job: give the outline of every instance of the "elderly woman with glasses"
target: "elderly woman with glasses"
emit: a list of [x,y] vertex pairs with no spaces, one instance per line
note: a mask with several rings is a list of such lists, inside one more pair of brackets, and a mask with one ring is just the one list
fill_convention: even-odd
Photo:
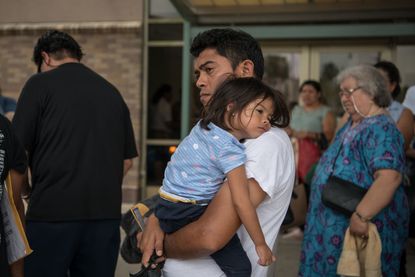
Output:
[[[349,226],[350,235],[362,238],[368,238],[369,221],[375,224],[380,235],[382,247],[381,258],[381,270],[383,276],[398,276],[401,251],[407,237],[408,219],[408,204],[402,185],[402,176],[405,158],[403,144],[403,138],[386,109],[390,104],[391,97],[387,90],[385,79],[373,66],[356,66],[345,70],[339,74],[338,79],[340,86],[339,96],[345,112],[349,114],[348,122],[339,130],[333,142],[321,158],[315,173],[311,186],[310,204],[308,212],[301,254],[300,276],[337,276],[337,267],[342,249],[346,230]],[[368,190],[351,216],[347,216],[325,205],[322,201],[322,191],[331,175],[353,183]]]

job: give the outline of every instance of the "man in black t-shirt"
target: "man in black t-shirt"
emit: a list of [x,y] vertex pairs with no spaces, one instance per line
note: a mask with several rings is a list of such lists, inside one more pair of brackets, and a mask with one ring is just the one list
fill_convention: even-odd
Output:
[[68,34],[58,31],[49,31],[40,37],[35,47],[33,59],[40,73],[33,75],[26,83],[21,93],[13,121],[17,136],[21,139],[28,154],[32,180],[32,190],[26,215],[27,235],[34,253],[25,260],[25,274],[29,277],[33,276],[52,277],[65,276],[69,272],[70,276],[114,276],[119,246],[119,224],[121,212],[121,187],[123,176],[132,165],[132,160],[137,154],[129,110],[118,90],[106,80],[80,62],[83,54],[79,44]]
[[[4,181],[10,172],[13,188],[15,205],[23,221],[24,217],[24,208],[21,196],[20,197],[23,186],[27,184],[27,176],[26,174],[27,160],[24,149],[19,143],[12,131],[10,121],[0,114],[0,201],[4,201],[5,188]],[[0,204],[0,277],[23,277],[23,264],[21,260],[13,264],[9,267],[7,256],[1,207]]]

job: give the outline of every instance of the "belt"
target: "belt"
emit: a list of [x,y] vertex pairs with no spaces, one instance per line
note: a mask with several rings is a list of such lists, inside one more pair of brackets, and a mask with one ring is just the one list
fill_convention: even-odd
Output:
[[202,200],[195,200],[178,197],[174,197],[173,195],[164,193],[165,192],[159,191],[159,194],[162,199],[175,203],[184,203],[196,205],[205,205],[209,204],[211,200],[206,200],[208,199]]

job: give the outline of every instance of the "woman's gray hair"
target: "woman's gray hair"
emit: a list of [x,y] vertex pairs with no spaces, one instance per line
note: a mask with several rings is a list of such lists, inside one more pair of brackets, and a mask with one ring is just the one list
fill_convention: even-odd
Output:
[[339,73],[337,80],[339,84],[346,79],[350,77],[356,80],[357,86],[361,88],[362,91],[368,95],[373,99],[374,103],[380,107],[388,107],[391,103],[392,99],[390,94],[387,89],[387,84],[385,78],[381,74],[375,67],[367,65],[358,65],[346,69]]

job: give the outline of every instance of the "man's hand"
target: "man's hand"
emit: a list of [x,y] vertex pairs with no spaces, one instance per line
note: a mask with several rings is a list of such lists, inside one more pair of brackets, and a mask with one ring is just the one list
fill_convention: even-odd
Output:
[[142,233],[138,233],[137,236],[138,247],[142,253],[142,259],[141,263],[147,268],[151,255],[155,252],[161,258],[156,261],[158,263],[164,260],[163,253],[163,244],[165,233],[161,229],[159,225],[158,219],[152,214],[148,219],[146,223],[145,227]]
[[11,276],[14,277],[24,277],[24,260],[22,259],[19,260],[11,264],[10,267]]

